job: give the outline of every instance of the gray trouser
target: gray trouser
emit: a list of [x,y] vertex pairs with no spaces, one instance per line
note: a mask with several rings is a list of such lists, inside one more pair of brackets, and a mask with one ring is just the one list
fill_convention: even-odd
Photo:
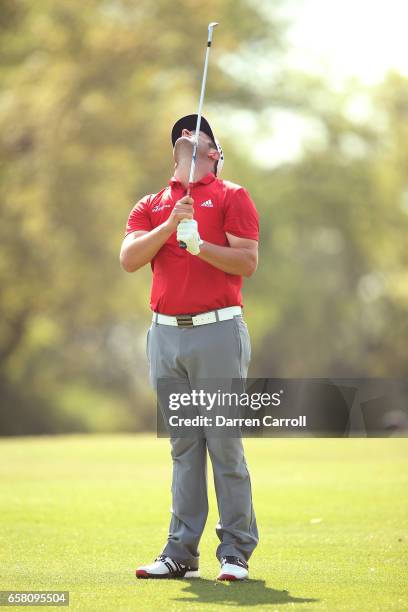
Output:
[[[208,516],[207,475],[207,447],[212,464],[219,516],[217,534],[220,540],[216,553],[218,560],[227,555],[249,559],[258,542],[258,532],[252,501],[251,483],[241,437],[217,437],[209,436],[205,438],[170,438],[173,466],[171,519],[167,543],[162,552],[179,562],[197,568],[199,559],[198,545]],[[189,391],[190,380],[213,378],[246,378],[251,350],[249,334],[243,317],[239,315],[230,320],[189,328],[174,327],[152,323],[147,335],[147,352],[151,385],[157,390],[157,379],[166,377],[177,378]]]

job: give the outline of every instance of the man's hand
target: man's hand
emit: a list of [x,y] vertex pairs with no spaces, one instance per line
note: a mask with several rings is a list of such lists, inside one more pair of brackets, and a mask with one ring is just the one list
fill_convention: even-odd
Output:
[[197,221],[193,219],[189,219],[180,222],[177,229],[177,238],[178,242],[182,242],[186,244],[187,251],[194,255],[198,255],[200,252],[200,245],[203,243],[198,232],[198,226]]
[[169,217],[166,222],[166,224],[172,231],[176,231],[181,220],[185,219],[192,220],[194,211],[193,208],[194,201],[190,196],[185,196],[178,201],[177,201]]

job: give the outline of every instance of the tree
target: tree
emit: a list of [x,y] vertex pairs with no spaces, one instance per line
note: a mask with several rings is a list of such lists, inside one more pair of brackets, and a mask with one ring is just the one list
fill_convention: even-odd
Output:
[[[2,403],[0,430],[8,434],[83,428],[145,427],[147,416],[146,368],[137,364],[142,360],[149,281],[148,271],[129,279],[119,268],[118,255],[127,214],[139,197],[160,188],[171,175],[169,126],[179,115],[197,105],[207,23],[215,18],[222,23],[223,33],[214,49],[213,76],[208,88],[208,99],[225,97],[238,106],[249,89],[228,79],[216,62],[224,53],[240,53],[241,41],[268,45],[270,25],[248,2],[227,0],[202,4],[185,0],[177,3],[177,10],[166,1],[92,0],[80,6],[68,0],[31,3],[27,0],[5,1],[2,6],[0,75],[4,86],[0,104],[1,214],[0,311],[0,396]],[[169,150],[163,156],[163,142],[169,142]],[[134,401],[140,402],[135,415]]]

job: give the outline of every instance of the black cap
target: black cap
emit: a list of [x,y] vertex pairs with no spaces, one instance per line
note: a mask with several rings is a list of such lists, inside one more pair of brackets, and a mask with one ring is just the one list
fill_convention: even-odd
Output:
[[[198,114],[192,114],[183,117],[178,120],[174,125],[172,129],[171,138],[173,146],[174,147],[176,140],[181,137],[182,130],[186,129],[190,131],[195,131],[197,122]],[[200,131],[206,133],[215,143],[215,138],[211,128],[207,120],[201,115]]]

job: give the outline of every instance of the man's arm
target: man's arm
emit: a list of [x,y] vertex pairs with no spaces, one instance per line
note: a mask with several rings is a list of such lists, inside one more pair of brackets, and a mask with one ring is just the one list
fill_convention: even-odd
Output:
[[150,231],[140,230],[135,231],[127,235],[123,241],[120,253],[120,262],[124,270],[128,272],[134,272],[150,262],[176,229],[179,222],[183,219],[191,219],[193,216],[193,201],[190,197],[185,196],[176,203],[168,219],[163,223]]
[[230,247],[219,246],[204,241],[200,248],[200,252],[197,256],[201,259],[221,270],[230,274],[239,275],[250,277],[256,270],[258,262],[258,242],[255,240],[240,238],[229,233],[226,234]]
[[168,239],[172,232],[167,228],[165,222],[149,232],[148,231],[140,230],[128,234],[123,241],[120,253],[120,262],[124,270],[128,272],[134,272],[142,267],[151,261],[158,251]]

